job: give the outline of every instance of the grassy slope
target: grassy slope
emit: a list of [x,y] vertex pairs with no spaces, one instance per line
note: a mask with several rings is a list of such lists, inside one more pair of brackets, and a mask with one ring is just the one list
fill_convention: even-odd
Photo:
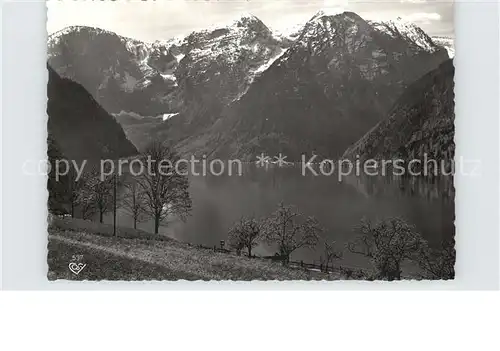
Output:
[[[160,241],[141,239],[107,237],[87,233],[83,231],[62,229],[51,225],[49,229],[49,243],[48,247],[49,279],[92,280],[176,280],[180,279],[191,280],[307,280],[340,279],[337,275],[309,271],[284,267],[278,263],[260,259],[250,259],[231,254],[217,253],[211,250],[198,248],[173,240],[165,240]],[[78,276],[70,272],[68,266],[71,260],[72,255],[84,255],[83,262],[87,265]]]
[[[68,280],[164,280],[187,279],[198,279],[194,276],[184,275],[170,271],[162,266],[115,255],[102,250],[71,244],[65,242],[54,238],[50,238],[48,248],[48,262],[49,268],[48,279],[53,280],[61,279]],[[83,255],[83,261],[87,266],[77,275],[73,274],[68,267],[73,255]]]

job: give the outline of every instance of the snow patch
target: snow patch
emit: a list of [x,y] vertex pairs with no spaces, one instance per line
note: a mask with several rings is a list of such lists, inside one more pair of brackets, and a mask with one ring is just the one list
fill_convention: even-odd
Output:
[[163,114],[163,121],[165,121],[169,119],[178,115],[180,114],[178,113],[170,113],[166,114]]
[[183,54],[179,54],[174,56],[176,59],[179,64],[180,62],[180,61],[187,55]]
[[166,80],[175,81],[173,82],[177,81],[177,80],[176,76],[172,74],[168,74],[160,73],[161,77]]
[[280,48],[280,50],[277,55],[276,55],[270,59],[265,63],[252,72],[253,73],[256,75],[258,75],[262,73],[268,69],[274,62],[283,56],[283,54],[288,50],[286,49]]

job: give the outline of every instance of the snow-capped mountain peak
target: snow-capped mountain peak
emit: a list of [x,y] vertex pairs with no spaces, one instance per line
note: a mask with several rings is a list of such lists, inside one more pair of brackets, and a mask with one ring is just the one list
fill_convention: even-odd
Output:
[[239,25],[248,25],[254,23],[263,23],[259,18],[254,15],[250,13],[243,13],[233,20],[233,23]]
[[332,11],[326,12],[321,10],[305,24],[300,34],[295,42],[296,46],[307,47],[314,55],[321,54],[323,51],[338,45],[344,45],[350,53],[359,49],[358,44],[370,40],[371,27],[358,15],[352,12],[340,11]]
[[396,20],[380,21],[369,21],[369,22],[375,30],[390,36],[392,38],[401,37],[414,44],[419,49],[432,53],[440,49],[435,45],[430,37],[420,28],[413,23],[406,21],[399,16]]
[[239,31],[257,32],[261,31],[270,32],[269,28],[257,17],[255,15],[248,13],[243,13],[236,17],[231,19],[232,20],[212,24],[212,25],[203,29],[193,31],[190,35],[198,33],[209,33],[227,31],[232,31],[241,32]]
[[[391,60],[397,61],[403,56],[423,52],[432,53],[441,49],[418,27],[402,20],[382,22],[369,22],[352,12],[345,12],[338,8],[328,8],[320,11],[298,28],[293,28],[294,35],[283,35],[270,29],[257,17],[251,14],[242,14],[231,21],[175,38],[148,43],[126,37],[98,28],[72,26],[49,36],[49,63],[62,75],[80,83],[111,111],[127,108],[138,113],[159,114],[182,110],[184,102],[189,100],[193,86],[197,91],[197,96],[208,96],[215,91],[217,100],[222,104],[228,104],[246,94],[250,85],[263,78],[272,67],[293,64],[301,65],[308,60],[316,63],[318,69],[334,76],[351,65],[351,61],[357,62],[353,69],[359,70],[359,76],[369,81],[388,74],[390,66],[386,63]],[[140,104],[129,98],[124,93],[136,96]]]
[[185,40],[188,54],[196,61],[201,59],[207,60],[206,64],[209,65],[219,58],[224,58],[229,63],[233,63],[239,60],[242,55],[258,56],[262,54],[265,56],[273,56],[271,52],[271,46],[279,45],[280,38],[276,37],[268,27],[259,19],[252,15],[243,15],[234,20],[228,26],[218,26],[207,30],[192,32]]
[[339,7],[334,7],[330,8],[324,8],[320,10],[313,16],[311,20],[314,20],[319,19],[325,17],[330,17],[338,15],[344,13],[346,13],[343,8]]

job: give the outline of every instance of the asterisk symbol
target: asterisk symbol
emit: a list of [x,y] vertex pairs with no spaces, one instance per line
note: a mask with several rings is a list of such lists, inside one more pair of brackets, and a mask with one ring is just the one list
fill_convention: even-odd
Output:
[[287,163],[287,161],[285,161],[287,157],[287,156],[282,155],[282,153],[279,153],[279,156],[275,156],[274,159],[276,160],[275,162],[281,167]]
[[268,164],[270,159],[270,157],[265,155],[264,153],[261,153],[260,157],[258,154],[256,164],[259,166],[264,166]]

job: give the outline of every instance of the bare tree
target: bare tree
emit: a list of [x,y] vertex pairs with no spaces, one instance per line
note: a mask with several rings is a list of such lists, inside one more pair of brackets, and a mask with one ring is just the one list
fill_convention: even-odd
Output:
[[[61,183],[60,188],[56,183],[58,192],[63,195],[57,199],[65,204],[69,204],[69,213],[73,219],[75,216],[75,210],[79,205],[79,200],[82,200],[80,195],[85,185],[85,181],[83,177],[79,178],[76,171],[71,163],[68,163],[67,175],[60,177],[60,181],[58,182],[54,179],[52,182]],[[52,170],[55,170],[56,165],[52,165]],[[54,177],[52,173],[50,177]],[[49,179],[49,181],[53,179]]]
[[147,215],[154,220],[154,232],[156,235],[159,231],[160,224],[166,220],[171,216],[176,216],[184,221],[190,213],[192,204],[188,190],[189,184],[187,176],[187,167],[185,163],[179,161],[180,159],[174,150],[167,145],[158,141],[153,141],[139,157],[143,166],[147,165],[146,169],[137,177],[137,181],[144,195],[144,210]]
[[99,222],[103,223],[104,214],[108,212],[112,209],[114,199],[113,194],[113,188],[115,185],[114,175],[103,176],[97,168],[93,168],[86,174],[83,186],[82,192],[87,194],[87,199],[93,201],[96,212],[99,214]]
[[96,175],[92,171],[83,173],[78,183],[74,183],[75,187],[70,191],[74,192],[74,199],[72,199],[72,212],[74,212],[74,208],[75,206],[79,208],[82,218],[86,220],[91,218],[97,211],[94,192],[92,190]]
[[265,237],[267,242],[278,245],[280,255],[284,258],[283,263],[288,264],[291,253],[300,248],[314,248],[317,244],[319,239],[319,235],[322,231],[316,218],[312,217],[303,218],[305,217],[291,206],[286,206],[281,202],[277,210],[267,219],[265,227]]
[[241,241],[232,241],[230,237],[229,242],[229,246],[235,250],[238,256],[241,256],[241,253],[242,251],[245,247],[243,242]]
[[101,180],[98,178],[94,186],[93,190],[95,194],[96,207],[99,214],[99,222],[103,224],[103,217],[105,213],[109,212],[112,208],[114,199],[113,196],[113,188],[115,184],[114,176],[109,176]]
[[80,192],[81,192],[84,185],[84,181],[82,179],[76,180],[77,176],[76,173],[72,167],[70,167],[70,169],[68,173],[69,180],[68,184],[68,188],[70,207],[71,217],[74,218],[75,216],[75,208],[78,204],[78,200]]
[[243,217],[229,230],[228,237],[229,245],[241,253],[242,248],[246,248],[248,253],[248,257],[252,257],[252,248],[258,245],[258,240],[262,238],[263,230],[262,232],[263,222],[258,221],[254,218],[247,218]]
[[425,240],[416,232],[414,227],[403,220],[403,219],[395,217],[382,220],[372,224],[368,219],[362,219],[361,224],[357,229],[362,233],[356,240],[346,245],[350,252],[363,255],[370,259],[376,270],[378,279],[401,280],[401,263],[406,260],[414,260],[418,258],[418,255],[426,244]]
[[124,183],[124,192],[121,203],[123,208],[133,219],[134,225],[134,229],[137,229],[137,223],[145,219],[145,196],[143,192],[137,182],[133,179],[132,179]]
[[434,279],[444,279],[446,280],[455,278],[455,270],[454,268],[456,260],[456,252],[454,246],[454,240],[443,241],[440,248],[436,249],[431,248],[426,245],[423,246],[419,254],[418,259],[419,266],[425,273],[425,278]]
[[333,263],[333,261],[339,259],[343,257],[343,252],[337,249],[336,247],[336,243],[335,241],[331,242],[330,243],[325,241],[325,244],[323,253],[325,258],[324,260],[325,266],[325,270],[328,271],[328,267],[330,263]]

